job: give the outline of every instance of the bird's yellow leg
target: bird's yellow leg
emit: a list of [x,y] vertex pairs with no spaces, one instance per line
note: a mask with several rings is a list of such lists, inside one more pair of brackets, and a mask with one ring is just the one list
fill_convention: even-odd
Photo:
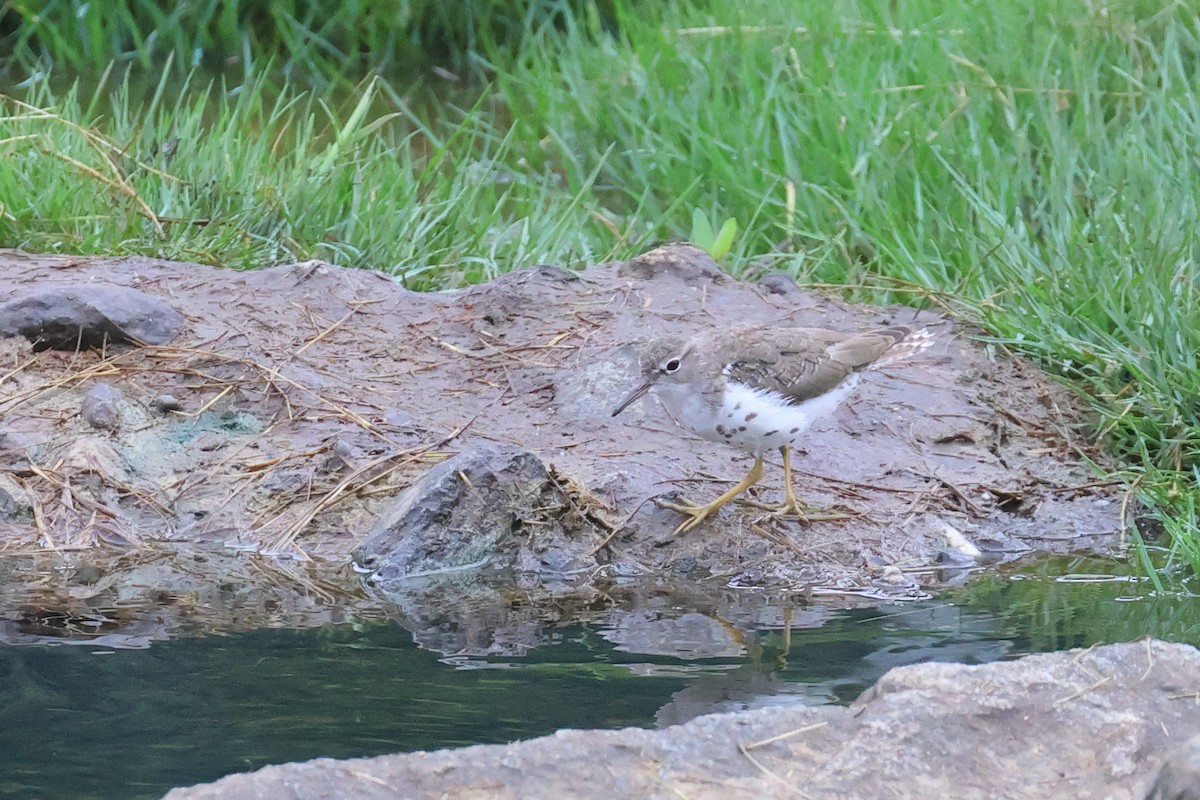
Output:
[[698,505],[690,503],[673,503],[663,502],[658,505],[688,515],[688,519],[678,526],[674,532],[676,534],[684,533],[694,528],[730,501],[759,481],[762,475],[763,459],[759,456],[747,475],[737,484],[714,500],[706,504]]
[[791,513],[801,517],[815,510],[810,506],[797,498],[794,491],[790,448],[786,444],[780,448],[783,462],[784,474],[785,503],[777,508],[777,513]]

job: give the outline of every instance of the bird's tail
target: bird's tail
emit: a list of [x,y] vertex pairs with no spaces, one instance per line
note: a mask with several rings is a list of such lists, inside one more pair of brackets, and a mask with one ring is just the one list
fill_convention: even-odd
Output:
[[896,338],[896,343],[884,354],[870,365],[869,369],[877,369],[886,367],[909,360],[926,350],[933,344],[936,338],[935,332],[928,328],[924,328],[914,331],[909,328],[899,327],[888,329]]

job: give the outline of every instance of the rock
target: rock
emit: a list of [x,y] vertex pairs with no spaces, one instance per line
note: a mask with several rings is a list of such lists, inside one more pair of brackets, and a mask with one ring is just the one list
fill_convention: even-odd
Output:
[[32,517],[32,506],[24,489],[11,475],[0,472],[0,522],[24,520]]
[[539,277],[545,280],[566,283],[574,282],[579,280],[578,274],[555,265],[545,264],[536,264],[529,268],[532,272],[536,273]]
[[95,383],[84,396],[81,403],[81,412],[85,420],[95,428],[116,432],[120,427],[123,402],[123,395],[117,388],[105,383]]
[[162,394],[155,398],[151,405],[153,409],[161,413],[165,413],[182,410],[182,404],[173,394]]
[[[222,800],[245,797],[302,798],[354,796],[360,798],[520,797],[684,797],[700,800],[739,798],[939,798],[1034,800],[1051,797],[1139,798],[1157,765],[1157,755],[1200,728],[1200,704],[1179,697],[1200,684],[1200,651],[1186,645],[1141,641],[973,666],[939,662],[892,669],[851,707],[789,705],[701,717],[663,730],[565,731],[526,742],[338,761],[329,759],[275,766],[168,793],[165,800]],[[1187,793],[1151,795],[1157,799],[1195,797]]]
[[184,323],[183,317],[165,302],[138,290],[114,285],[89,283],[72,285],[59,285],[28,292],[0,306],[0,337],[21,336],[32,342],[35,350],[54,349],[65,350],[88,349],[116,343],[166,344],[178,334]]
[[402,409],[392,409],[384,413],[383,420],[389,425],[400,428],[406,427],[412,425],[415,420],[413,415]]
[[509,445],[483,444],[437,465],[395,499],[369,538],[352,553],[357,565],[372,572],[376,583],[475,567],[503,568],[565,574],[596,565],[589,552],[595,544],[587,522],[574,517],[572,502],[533,452]]
[[912,579],[906,576],[900,568],[894,565],[887,565],[881,571],[874,581],[875,585],[884,588],[911,588],[917,585]]
[[[961,560],[969,563],[979,560],[982,555],[981,549],[969,541],[959,529],[943,521],[941,525],[942,534],[946,541],[950,553],[955,554],[952,560]],[[939,563],[944,563],[939,558]]]
[[0,456],[8,460],[10,467],[37,457],[43,448],[46,438],[30,431],[0,430]]
[[106,575],[104,569],[97,565],[89,562],[84,562],[77,567],[71,577],[72,582],[81,585],[94,585]]
[[663,277],[671,277],[681,281],[690,286],[696,286],[706,282],[724,283],[728,279],[719,266],[705,251],[691,244],[674,244],[655,249],[624,263],[618,270],[618,274],[625,279],[629,277],[647,280]]
[[338,437],[332,446],[331,453],[332,459],[337,461],[342,465],[354,468],[362,457],[361,451],[346,437]]
[[758,282],[759,286],[765,289],[771,294],[784,295],[801,294],[802,291],[792,276],[783,272],[773,272],[763,276]]
[[1200,800],[1200,735],[1196,735],[1171,753],[1158,772],[1152,786],[1145,796],[1145,800]]
[[120,452],[107,440],[97,437],[83,437],[72,442],[62,450],[60,470],[65,474],[77,479],[82,476],[96,476],[105,481],[114,481],[118,483],[126,483],[131,479],[132,467]]
[[220,449],[227,444],[228,438],[214,431],[203,431],[196,436],[192,441],[192,446],[201,452],[212,452]]

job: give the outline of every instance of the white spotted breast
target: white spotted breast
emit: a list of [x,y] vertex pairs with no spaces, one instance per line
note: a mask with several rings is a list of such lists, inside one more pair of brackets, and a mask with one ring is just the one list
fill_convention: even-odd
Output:
[[787,445],[794,445],[814,422],[833,413],[841,402],[856,388],[860,376],[853,374],[830,391],[804,401],[798,402],[772,391],[732,381],[727,382],[720,407],[705,402],[700,393],[667,391],[659,393],[662,401],[681,424],[706,439],[727,444],[755,455]]

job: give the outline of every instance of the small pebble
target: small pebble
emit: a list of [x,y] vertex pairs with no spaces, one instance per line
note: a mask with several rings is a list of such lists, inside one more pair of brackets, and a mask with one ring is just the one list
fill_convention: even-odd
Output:
[[105,574],[103,570],[97,565],[85,563],[77,568],[72,576],[73,579],[76,583],[84,585],[92,585],[99,581]]
[[934,560],[937,565],[950,568],[967,568],[977,564],[976,558],[969,556],[958,550],[946,549],[938,552]]
[[344,438],[339,437],[334,444],[332,450],[333,456],[344,464],[352,467],[359,461],[359,452],[357,448]]
[[152,402],[152,406],[157,412],[165,413],[182,410],[183,407],[180,401],[173,395],[168,393],[160,395]]
[[794,278],[782,272],[773,272],[762,277],[759,281],[759,285],[772,294],[784,295],[796,292],[799,288]]
[[193,441],[193,444],[198,450],[206,452],[214,451],[225,445],[226,439],[219,435],[210,431],[199,434]]
[[690,557],[684,557],[670,564],[670,570],[677,574],[686,575],[694,571],[697,566],[697,559]]
[[0,487],[0,520],[7,521],[16,518],[18,511],[18,505],[12,494],[6,490]]
[[85,420],[95,428],[113,431],[119,430],[121,419],[121,405],[123,401],[123,397],[120,391],[110,385],[103,383],[96,383],[86,393],[81,403],[81,412]]
[[386,412],[383,416],[384,421],[388,424],[397,427],[405,427],[411,425],[415,418],[407,412],[400,409],[394,409]]

